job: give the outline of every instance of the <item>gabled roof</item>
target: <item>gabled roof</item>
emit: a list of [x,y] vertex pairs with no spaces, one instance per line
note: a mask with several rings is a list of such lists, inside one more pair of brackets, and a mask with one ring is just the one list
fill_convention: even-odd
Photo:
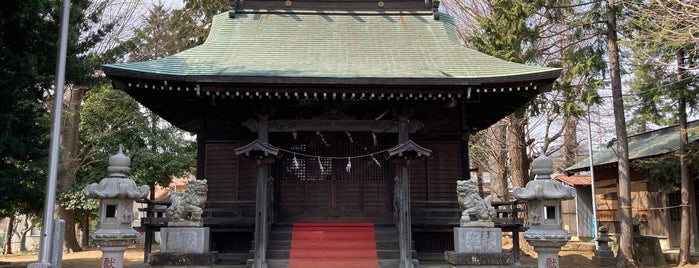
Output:
[[[666,154],[678,150],[680,142],[679,125],[677,125],[646,132],[628,137],[629,157],[630,160],[656,156]],[[615,152],[616,148],[616,141],[612,145],[593,155],[594,166],[598,166],[608,164],[615,164],[619,161]],[[699,140],[699,120],[688,123],[688,137],[690,143]],[[568,168],[566,171],[571,172],[575,172],[585,170],[589,170],[589,157]]]
[[344,12],[308,11],[304,12],[279,11],[275,12],[240,12],[233,18],[229,18],[228,13],[217,15],[214,19],[209,37],[203,45],[161,59],[144,62],[109,64],[102,67],[109,77],[124,77],[203,83],[249,84],[254,83],[316,84],[425,85],[451,85],[468,86],[489,85],[506,83],[518,87],[535,85],[537,81],[545,80],[550,83],[559,76],[559,69],[530,66],[504,61],[467,48],[460,41],[452,18],[441,13],[438,20],[434,20],[432,12]]

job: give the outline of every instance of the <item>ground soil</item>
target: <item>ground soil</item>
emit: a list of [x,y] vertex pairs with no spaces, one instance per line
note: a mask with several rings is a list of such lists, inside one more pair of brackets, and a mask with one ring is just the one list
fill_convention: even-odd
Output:
[[[93,248],[82,252],[72,253],[64,253],[62,267],[69,268],[100,267],[101,252],[97,249]],[[581,268],[594,267],[591,260],[593,255],[592,251],[561,251],[559,260],[561,268]],[[28,264],[37,262],[38,258],[36,253],[24,253],[20,254],[0,255],[0,268],[26,268]],[[127,250],[125,254],[125,266],[143,263],[143,248],[139,245],[134,245]],[[521,261],[524,264],[536,265],[537,261],[535,258],[523,254]],[[697,263],[682,267],[694,268],[699,268],[699,264]],[[649,266],[652,267],[676,267],[673,265],[666,265],[664,266]]]
[[[96,248],[91,248],[81,252],[63,254],[62,268],[75,268],[98,267],[102,267],[100,262],[102,254],[100,250]],[[0,255],[0,268],[26,268],[28,264],[38,262],[38,255],[35,253],[22,253],[18,254]],[[143,262],[143,246],[134,245],[125,252],[125,265],[129,265],[138,264]]]

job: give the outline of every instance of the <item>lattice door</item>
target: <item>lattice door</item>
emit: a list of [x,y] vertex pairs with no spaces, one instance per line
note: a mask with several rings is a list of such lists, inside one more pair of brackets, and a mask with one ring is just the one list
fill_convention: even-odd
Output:
[[278,216],[294,221],[309,220],[348,220],[390,216],[389,181],[389,163],[384,149],[388,148],[386,139],[367,133],[300,133],[294,134],[289,133],[276,136],[276,145],[286,150],[275,166],[275,178],[277,178],[277,200]]

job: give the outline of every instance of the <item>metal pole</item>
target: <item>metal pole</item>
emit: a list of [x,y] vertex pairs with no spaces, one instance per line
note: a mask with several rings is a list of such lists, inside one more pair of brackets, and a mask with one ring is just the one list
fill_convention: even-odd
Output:
[[591,184],[592,206],[592,212],[591,233],[594,241],[596,233],[596,216],[597,212],[596,205],[595,182],[594,171],[594,165],[593,154],[592,145],[593,147],[592,140],[592,136],[590,110],[590,104],[588,104],[587,115],[589,147],[588,149],[589,157],[589,161]]
[[57,180],[61,124],[64,86],[65,80],[65,71],[67,48],[67,42],[70,6],[70,0],[63,0],[61,24],[56,71],[54,102],[54,110],[52,126],[48,172],[46,187],[44,210],[43,217],[39,259],[39,263],[50,263],[51,259],[51,248],[53,232],[52,233]]

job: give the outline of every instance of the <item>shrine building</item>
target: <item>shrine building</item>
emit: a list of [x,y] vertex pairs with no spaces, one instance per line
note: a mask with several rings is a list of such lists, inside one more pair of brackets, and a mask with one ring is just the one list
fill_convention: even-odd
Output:
[[[465,47],[459,36],[453,18],[438,11],[439,0],[358,1],[308,0],[232,0],[231,10],[214,18],[207,41],[196,47],[158,60],[104,65],[103,69],[115,88],[125,91],[143,105],[172,124],[197,136],[197,179],[207,179],[209,186],[204,225],[211,228],[211,250],[218,251],[221,263],[250,258],[251,267],[289,266],[298,253],[290,252],[289,232],[296,226],[374,226],[376,234],[375,255],[380,267],[411,267],[428,254],[441,254],[453,247],[452,227],[459,225],[455,181],[469,178],[468,135],[486,128],[550,89],[561,70],[507,62]],[[454,216],[452,222],[436,216],[445,212]]]

